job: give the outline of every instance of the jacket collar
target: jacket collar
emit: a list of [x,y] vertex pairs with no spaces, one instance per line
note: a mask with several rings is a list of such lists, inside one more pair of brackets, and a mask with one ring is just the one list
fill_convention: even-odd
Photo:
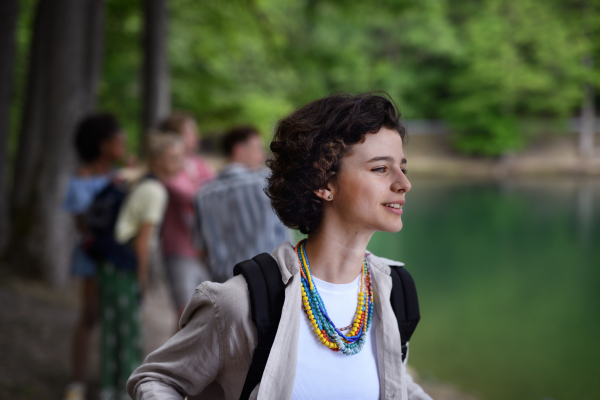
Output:
[[287,285],[292,276],[299,273],[299,266],[297,257],[294,248],[290,242],[286,241],[280,245],[272,252],[272,256],[275,258],[278,263],[282,277],[283,283]]
[[269,174],[269,170],[265,167],[259,168],[250,168],[243,163],[235,162],[230,162],[223,167],[220,172],[218,176],[219,179],[225,179],[244,176],[249,175],[256,176],[265,176],[265,177]]
[[244,164],[235,162],[230,162],[223,167],[219,174],[219,178],[222,179],[242,175],[249,172],[249,170]]
[[404,266],[404,263],[396,261],[382,257],[377,256],[371,253],[367,249],[367,254],[366,256],[367,260],[371,266],[378,269],[385,274],[388,275],[391,273],[390,266]]
[[[299,272],[299,266],[294,246],[290,242],[285,241],[272,252],[272,256],[278,261],[278,263],[284,284],[287,284],[292,276]],[[390,275],[391,271],[389,266],[404,266],[404,263],[377,256],[367,250],[366,257],[370,265],[386,275]]]

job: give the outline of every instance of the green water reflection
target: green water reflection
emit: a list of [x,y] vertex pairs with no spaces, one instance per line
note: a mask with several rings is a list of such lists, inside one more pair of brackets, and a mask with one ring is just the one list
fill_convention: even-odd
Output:
[[404,229],[398,234],[376,234],[368,248],[378,255],[403,261],[416,280],[421,304],[422,320],[411,342],[410,362],[424,378],[450,382],[487,400],[522,400],[539,399],[572,400],[600,398],[599,360],[600,348],[597,341],[600,324],[600,184],[596,182],[548,181],[538,182],[484,183],[450,183],[415,181],[404,208]]

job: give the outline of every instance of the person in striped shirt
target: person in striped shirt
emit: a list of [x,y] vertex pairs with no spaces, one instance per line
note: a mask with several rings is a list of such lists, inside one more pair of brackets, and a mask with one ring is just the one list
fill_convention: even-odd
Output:
[[266,179],[269,171],[265,166],[265,153],[262,141],[256,129],[252,127],[236,127],[226,134],[223,141],[223,146],[229,161],[214,181],[207,183],[195,198],[197,245],[205,254],[205,260],[210,269],[214,282],[224,282],[233,276],[233,268],[235,264],[264,252],[270,253],[283,242],[292,239],[289,230],[283,226],[271,208],[270,200],[264,192],[267,183]]

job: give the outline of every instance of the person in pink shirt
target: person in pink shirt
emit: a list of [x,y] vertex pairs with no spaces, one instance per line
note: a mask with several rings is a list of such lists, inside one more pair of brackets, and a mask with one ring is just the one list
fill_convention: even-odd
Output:
[[210,274],[206,266],[201,263],[198,251],[193,245],[192,230],[195,213],[193,202],[193,198],[203,184],[213,179],[215,175],[214,169],[201,157],[196,154],[199,143],[199,132],[194,118],[189,114],[181,112],[175,112],[162,123],[160,129],[165,132],[170,132],[180,135],[185,145],[186,151],[185,165],[181,172],[165,182],[169,197],[161,232],[161,240],[166,272],[175,305],[180,316],[193,294],[196,287],[201,283],[210,279]]

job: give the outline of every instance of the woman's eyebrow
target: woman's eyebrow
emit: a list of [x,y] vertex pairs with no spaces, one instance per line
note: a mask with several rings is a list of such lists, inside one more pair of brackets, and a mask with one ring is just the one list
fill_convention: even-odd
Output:
[[379,157],[375,157],[367,161],[368,163],[382,161],[393,162],[394,160],[394,158],[390,156],[377,156]]
[[[382,161],[385,161],[393,163],[394,162],[394,158],[390,156],[377,156],[379,157],[375,157],[367,161],[367,163]],[[406,164],[407,162],[406,158],[403,158],[401,164]]]

